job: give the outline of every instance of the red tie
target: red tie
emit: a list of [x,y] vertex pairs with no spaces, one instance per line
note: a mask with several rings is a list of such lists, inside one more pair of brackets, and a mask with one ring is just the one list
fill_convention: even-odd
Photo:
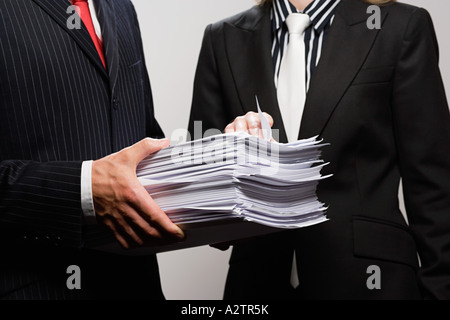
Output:
[[89,8],[88,0],[71,0],[73,5],[79,7],[79,14],[91,37],[99,55],[102,62],[106,69],[105,59],[103,51],[103,43],[96,34]]

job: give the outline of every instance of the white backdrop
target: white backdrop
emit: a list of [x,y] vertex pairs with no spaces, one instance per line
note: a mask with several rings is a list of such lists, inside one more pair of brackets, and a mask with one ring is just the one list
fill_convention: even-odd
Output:
[[[166,1],[144,0],[132,0],[136,8],[140,22],[147,63],[154,99],[156,116],[168,139],[174,130],[187,127],[191,101],[194,75],[204,30],[208,24],[235,14],[248,8],[254,4],[254,0],[174,0]],[[164,292],[168,300],[216,300],[222,297],[228,265],[230,250],[223,252],[207,246],[160,254],[158,256]],[[432,15],[440,44],[441,67],[447,92],[450,95],[450,38],[446,34],[450,28],[447,16],[450,11],[450,2],[441,0],[402,0],[408,3],[426,8]]]

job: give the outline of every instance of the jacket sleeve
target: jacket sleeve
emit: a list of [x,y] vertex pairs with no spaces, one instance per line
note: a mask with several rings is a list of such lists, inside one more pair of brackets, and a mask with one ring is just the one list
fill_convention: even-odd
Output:
[[431,18],[425,9],[417,9],[412,15],[403,41],[401,54],[399,58],[394,81],[393,96],[393,112],[400,166],[403,182],[405,205],[411,229],[417,244],[421,265],[419,278],[426,299],[450,299],[450,115],[439,68],[437,39]]
[[[195,76],[194,85],[193,98],[188,128],[190,136],[188,140],[193,140],[202,138],[206,130],[214,130],[218,133],[223,131],[227,125],[232,119],[226,110],[222,87],[219,77],[218,67],[213,46],[212,25],[209,25],[206,29],[204,35]],[[215,133],[210,131],[213,135]]]
[[39,245],[80,247],[84,244],[82,238],[83,214],[81,209],[80,188],[81,162],[60,162],[40,163],[29,161],[8,161],[0,161],[0,239],[11,243],[22,243]]

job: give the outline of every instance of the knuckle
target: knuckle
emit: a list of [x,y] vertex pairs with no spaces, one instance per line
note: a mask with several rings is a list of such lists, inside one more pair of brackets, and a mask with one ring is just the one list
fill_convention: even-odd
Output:
[[249,128],[255,129],[260,127],[260,123],[259,119],[252,118],[248,120],[248,124]]
[[148,138],[147,138],[143,140],[144,142],[144,146],[147,148],[151,148],[153,146],[154,142],[152,139]]
[[123,197],[125,201],[129,203],[133,203],[137,202],[138,198],[139,198],[137,188],[129,187],[125,187],[123,193]]
[[123,163],[128,163],[130,162],[132,158],[131,154],[131,150],[129,149],[124,149],[117,154],[117,158],[118,162]]
[[151,225],[157,225],[160,221],[161,217],[160,217],[159,213],[154,210],[148,212],[148,220]]
[[240,117],[236,119],[235,124],[235,128],[237,129],[241,129],[247,127],[247,122],[245,118],[246,117]]

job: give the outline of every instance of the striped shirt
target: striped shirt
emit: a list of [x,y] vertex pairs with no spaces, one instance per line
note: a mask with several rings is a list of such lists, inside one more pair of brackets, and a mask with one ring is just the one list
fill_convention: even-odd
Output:
[[[320,59],[323,42],[333,22],[335,14],[335,9],[341,0],[315,0],[310,4],[301,12],[309,15],[312,23],[306,30],[304,34],[306,57],[306,82],[308,91],[311,78],[316,67]],[[289,40],[288,28],[285,22],[290,13],[301,13],[298,9],[287,0],[275,0],[272,7],[271,14],[273,38],[272,53],[275,75],[274,81],[276,86],[277,85],[281,62],[284,52]]]

